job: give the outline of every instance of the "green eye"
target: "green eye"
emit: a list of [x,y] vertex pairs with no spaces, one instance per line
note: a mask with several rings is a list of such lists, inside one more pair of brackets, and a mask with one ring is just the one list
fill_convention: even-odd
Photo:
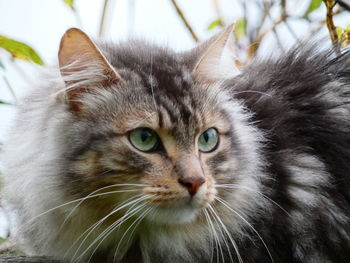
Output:
[[159,141],[159,139],[155,131],[152,130],[148,128],[139,128],[130,132],[129,137],[129,139],[133,146],[140,151],[149,152],[156,149],[158,145]]
[[205,152],[210,152],[216,149],[217,146],[219,141],[219,137],[217,132],[214,128],[210,128],[201,134],[198,140],[198,146],[200,151]]

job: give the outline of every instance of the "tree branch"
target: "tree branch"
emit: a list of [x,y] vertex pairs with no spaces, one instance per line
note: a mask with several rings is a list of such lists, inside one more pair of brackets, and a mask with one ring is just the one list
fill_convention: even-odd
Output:
[[109,4],[109,0],[105,0],[104,3],[101,17],[99,31],[99,36],[100,38],[104,37],[106,29],[107,10],[109,8],[107,8]]
[[350,11],[350,4],[345,2],[346,1],[338,0],[337,2],[339,5],[340,6],[345,9],[345,10]]
[[176,1],[177,0],[171,0],[172,3],[175,8],[177,13],[180,17],[186,28],[187,28],[191,35],[193,39],[197,42],[199,42],[199,38],[198,37],[195,33],[193,29],[186,18],[184,14],[178,5]]
[[333,14],[333,9],[336,4],[336,1],[334,0],[323,0],[324,4],[325,4],[327,9],[327,13],[326,22],[329,33],[334,47],[337,54],[340,54],[340,47],[338,41],[338,37],[334,23],[333,18],[334,12]]
[[[258,25],[255,29],[253,33],[249,37],[250,43],[254,43],[258,37],[259,33],[260,33],[263,26],[268,16],[269,9],[264,6],[262,7],[260,7],[260,3],[259,2],[257,3],[260,8],[263,9],[262,15],[261,15],[259,23],[257,23]],[[255,34],[255,38],[254,36]]]
[[299,42],[298,36],[297,35],[288,22],[287,19],[289,16],[287,12],[286,5],[286,0],[281,0],[281,7],[282,13],[282,17],[284,17],[284,18],[283,22],[287,29],[294,38],[295,38],[296,42]]
[[7,77],[6,77],[4,74],[3,79],[9,90],[11,94],[14,99],[15,104],[17,104],[17,97],[12,86],[9,81]]
[[[257,34],[256,38],[252,41],[248,49],[247,53],[247,57],[248,59],[254,56],[260,46],[261,42],[266,35],[270,32],[275,32],[275,28],[286,20],[288,16],[286,16],[282,11],[282,13],[279,19],[274,22],[272,26],[268,29]],[[267,3],[264,6],[265,12],[264,10],[264,14],[266,14],[266,17],[270,17],[270,9],[273,6]]]

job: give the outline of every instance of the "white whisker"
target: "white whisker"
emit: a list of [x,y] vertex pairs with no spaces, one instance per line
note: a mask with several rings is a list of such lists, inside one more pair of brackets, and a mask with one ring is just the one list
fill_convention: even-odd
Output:
[[59,232],[62,229],[65,224],[69,219],[77,208],[85,201],[88,199],[101,196],[117,193],[118,193],[136,192],[140,190],[138,189],[132,189],[128,190],[119,190],[106,192],[89,196],[88,196],[81,200],[80,201],[70,212],[65,218],[65,219],[61,225],[59,229]]
[[233,96],[245,93],[253,93],[262,95],[272,97],[272,95],[265,92],[250,90],[246,90],[248,91],[242,91],[233,93]]
[[[211,214],[212,214],[215,221],[219,228],[219,232],[222,237],[222,239],[227,249],[227,251],[229,254],[231,262],[233,262],[233,260],[230,250],[230,248],[227,242],[227,239],[224,232],[223,233],[222,227],[220,223],[217,218],[215,213],[213,213],[212,208],[209,204],[208,210],[209,208],[209,212],[211,212]],[[225,262],[225,259],[223,255],[223,252],[221,251],[223,262]]]
[[265,198],[272,203],[278,207],[289,216],[291,217],[290,213],[287,211],[281,206],[276,202],[269,197],[262,193],[258,191],[245,186],[243,186],[236,184],[215,184],[215,187],[220,188],[233,188],[244,189],[250,191],[251,191],[260,195]]
[[[141,219],[137,225],[136,225],[131,233],[131,234],[128,239],[126,243],[128,245],[131,239],[133,233],[136,229],[139,224],[140,224],[142,220]],[[154,212],[157,206],[154,206],[152,210],[147,213],[143,218],[144,218],[152,212]]]
[[[131,200],[139,197],[143,195],[142,194],[135,196],[128,199],[114,208],[110,213],[102,218],[92,225],[87,229],[77,238],[66,252],[64,256],[65,259],[68,253],[83,236],[89,231],[91,232],[88,235],[92,232],[93,232],[95,228],[96,228],[101,224],[102,224],[104,220],[108,218],[109,216],[118,211],[133,203],[134,201],[138,201],[137,200],[129,201]],[[81,242],[83,243],[85,239]]]
[[109,188],[120,186],[149,186],[145,184],[112,184],[114,185],[110,185],[103,187],[102,187],[92,192],[88,195],[80,200],[80,201],[70,212],[66,217],[61,226],[60,227],[60,231],[65,224],[69,218],[80,205],[86,200],[90,198],[101,196],[109,194],[117,193],[134,192],[139,191],[139,189],[128,189],[112,191],[94,195],[96,193]]
[[[219,237],[219,235],[217,235],[218,239],[218,243],[221,256],[221,257],[223,261],[224,263],[225,261],[225,260],[221,244]],[[219,227],[219,232],[221,235],[224,241],[226,241],[225,236],[224,237],[223,233],[221,229],[221,226],[219,225],[217,220],[215,216],[215,214],[213,217],[216,223]],[[212,212],[209,208],[210,208],[210,204],[208,208],[211,213],[212,215]],[[227,246],[227,243],[226,244]]]
[[[216,233],[213,225],[206,209],[206,207],[203,211],[207,222],[208,224],[209,229],[213,237],[210,238],[211,256],[211,263],[213,260],[214,254],[214,250],[213,246],[214,240],[215,242],[216,252],[218,253],[218,245],[217,247]],[[218,262],[218,255],[217,253],[217,257],[216,258]]]
[[[134,216],[142,210],[146,205],[147,204],[143,204],[141,205],[136,207],[135,209],[129,209],[124,216],[116,221],[107,228],[93,241],[89,247],[91,247],[97,242],[99,242],[96,246],[94,250],[92,252],[88,261],[89,262],[94,254],[97,250],[98,248],[103,242],[111,233],[117,229],[125,222]],[[137,203],[139,203],[143,201],[144,199],[141,201]],[[130,213],[129,210],[131,210]]]
[[[108,217],[126,207],[130,205],[134,205],[141,201],[145,199],[145,197],[141,195],[137,195],[135,198],[135,196],[125,201],[112,210],[112,211],[97,222],[91,226],[80,235],[75,241],[65,255],[67,255],[67,254],[72,247],[86,234],[87,234],[81,242],[79,246],[73,256],[74,259],[76,255],[80,249],[87,239],[95,229],[103,223]],[[132,199],[135,199],[131,201],[128,201]]]
[[[119,241],[115,251],[114,256],[113,262],[115,262],[115,261],[117,257],[117,253],[122,242],[124,238],[127,234],[130,229],[135,225],[135,226],[130,234],[129,238],[131,238],[134,231],[137,227],[139,224],[143,219],[150,211],[154,209],[154,207],[150,207],[144,211],[126,230]],[[127,245],[129,241],[125,244]],[[143,209],[145,207],[144,205]]]
[[[243,263],[243,261],[239,252],[238,247],[236,243],[233,239],[230,233],[225,225],[217,214],[213,207],[210,205],[209,204],[209,209],[210,209],[217,220],[220,226],[223,228],[231,242],[236,252],[238,259],[240,263]],[[231,259],[233,263],[234,261],[232,260],[231,253],[230,256]],[[230,252],[230,250],[228,251]]]
[[[224,232],[223,232],[221,224],[218,221],[216,215],[212,210],[212,208],[210,206],[208,207],[211,213],[215,215],[213,216],[215,221],[219,227],[219,230],[225,245],[227,249],[227,251],[229,254],[230,259],[231,263],[233,262],[232,254],[231,253],[230,248],[227,242],[227,239]],[[225,260],[223,257],[223,262],[225,262]]]
[[[29,220],[28,222],[22,225],[22,228],[27,225],[34,221],[38,218],[51,212],[55,210],[71,204],[73,204],[77,202],[84,201],[87,199],[88,199],[104,195],[106,195],[114,193],[114,191],[110,191],[112,192],[100,193],[102,194],[90,195],[93,193],[91,193],[87,196],[70,201],[67,202],[54,207],[49,209],[42,213],[30,219]],[[106,189],[119,186],[150,186],[146,184],[113,184],[115,185],[111,185],[104,187],[100,188],[94,191],[95,192],[97,192]],[[137,190],[132,189],[128,190],[122,190],[128,192],[139,191]]]
[[153,71],[153,54],[149,54],[151,55],[151,59],[150,74],[150,80],[151,92],[153,100],[155,113],[156,111],[157,113],[158,109],[154,93],[154,89],[153,76],[152,77]]
[[[125,214],[123,217],[119,219],[100,233],[87,247],[81,254],[77,259],[79,261],[90,249],[94,245],[98,242],[99,242],[94,250],[93,249],[92,256],[96,250],[114,229],[115,225],[117,227],[119,223],[122,223],[134,215],[141,209],[138,205],[136,208],[131,210],[129,214],[128,212],[126,217]],[[86,236],[76,251],[76,252],[73,258],[75,257],[78,251],[85,242],[87,238]],[[102,224],[106,219],[102,220],[104,221],[100,221],[100,223],[91,230],[90,231],[87,236],[89,236],[95,228]],[[133,204],[133,206],[142,201],[138,200],[140,202]]]
[[232,208],[231,208],[227,202],[219,197],[215,197],[217,201],[218,201],[231,211],[234,213],[244,221],[256,234],[259,238],[263,244],[268,253],[271,260],[274,263],[274,261],[272,255],[269,250],[265,242],[261,236],[256,230],[245,218]]

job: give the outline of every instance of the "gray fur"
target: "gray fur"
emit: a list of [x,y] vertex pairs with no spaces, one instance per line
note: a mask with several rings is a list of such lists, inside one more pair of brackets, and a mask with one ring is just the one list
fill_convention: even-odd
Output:
[[[114,140],[114,136],[121,136],[124,121],[129,120],[135,127],[154,117],[176,142],[177,148],[186,153],[190,152],[199,132],[205,128],[209,118],[217,115],[230,129],[222,140],[228,147],[212,155],[203,166],[212,173],[217,185],[234,184],[239,187],[223,188],[215,187],[213,195],[224,199],[232,210],[239,211],[239,216],[216,202],[216,210],[230,234],[226,235],[217,222],[213,221],[216,232],[223,231],[218,238],[223,251],[222,257],[212,241],[215,237],[211,228],[205,223],[194,224],[198,218],[206,221],[202,210],[179,206],[165,212],[156,211],[145,218],[130,238],[131,242],[123,243],[116,258],[120,262],[131,262],[129,256],[141,254],[141,258],[133,258],[134,262],[210,262],[212,247],[214,260],[239,262],[239,251],[244,262],[330,262],[332,252],[317,250],[312,242],[319,236],[320,231],[308,209],[317,212],[322,219],[326,218],[328,227],[325,231],[328,239],[343,248],[350,247],[349,232],[349,215],[339,203],[345,201],[341,194],[334,200],[328,190],[337,187],[332,184],[334,178],[323,156],[293,146],[271,150],[270,145],[274,146],[274,128],[284,124],[278,120],[270,126],[260,126],[273,118],[271,113],[265,120],[255,107],[264,101],[279,98],[282,87],[268,89],[272,75],[268,72],[256,77],[253,72],[260,67],[251,65],[245,72],[233,79],[207,83],[199,82],[193,74],[193,62],[207,43],[190,53],[177,54],[167,49],[136,41],[117,45],[99,44],[109,61],[125,81],[108,86],[98,85],[78,98],[82,106],[82,116],[71,111],[66,95],[67,90],[93,83],[102,83],[106,78],[94,63],[84,71],[63,78],[55,70],[41,81],[19,105],[17,117],[5,143],[2,157],[6,185],[5,192],[9,206],[16,212],[18,220],[16,235],[25,251],[30,254],[60,257],[67,254],[68,259],[76,258],[71,244],[87,229],[105,214],[87,205],[82,205],[70,216],[73,206],[58,206],[88,195],[87,189],[100,180],[110,180],[119,176],[108,171],[127,168],[129,172],[141,170],[146,173],[151,169],[157,170],[145,157],[121,146],[122,142]],[[107,237],[95,253],[111,263],[114,259],[114,251],[126,228],[122,228]],[[77,161],[90,153],[98,153],[107,175],[92,174],[93,167],[91,163],[82,164]],[[89,249],[89,245],[107,227],[101,226],[88,238],[81,248],[73,247],[80,253],[87,249],[86,255],[78,259],[81,263],[88,259],[96,246]],[[256,91],[250,89],[251,74],[256,78],[258,99],[252,103],[242,93]],[[341,112],[348,128],[349,107],[336,107],[326,112],[332,116]],[[331,101],[342,98],[336,92],[324,99]],[[254,226],[265,241],[265,246],[250,226]],[[237,242],[238,252],[229,239],[229,235]],[[284,224],[290,228],[284,233],[278,234]],[[64,80],[75,81],[73,86],[66,86]],[[332,227],[338,230],[336,234],[331,234]],[[176,220],[184,220],[184,224],[176,224]],[[346,78],[346,87],[348,90],[350,81]],[[69,215],[68,223],[63,225]]]

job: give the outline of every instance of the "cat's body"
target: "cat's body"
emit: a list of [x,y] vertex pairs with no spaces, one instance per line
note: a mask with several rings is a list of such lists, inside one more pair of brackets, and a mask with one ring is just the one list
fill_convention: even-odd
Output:
[[[120,45],[101,45],[102,52],[114,68],[114,72],[88,43],[88,60],[92,57],[99,62],[89,67],[62,71],[67,86],[73,88],[64,95],[65,83],[59,78],[36,88],[21,104],[17,121],[5,145],[3,157],[9,204],[18,212],[19,224],[18,236],[27,252],[85,262],[91,257],[96,262],[210,262],[347,262],[350,254],[350,54],[334,59],[330,53],[319,53],[301,48],[291,52],[280,59],[252,63],[233,77],[224,78],[208,75],[209,69],[218,70],[214,58],[227,40],[225,32],[192,52],[179,54],[139,42]],[[161,141],[155,151],[143,152],[133,148],[130,131],[138,127],[148,127],[156,131]],[[218,131],[219,139],[216,146],[209,151],[199,150],[199,136],[212,127]],[[103,231],[128,213],[132,216],[110,233]],[[64,42],[61,46],[60,62],[63,68],[73,62],[66,63]],[[94,228],[88,228],[105,217],[105,221]],[[82,199],[87,196],[106,193],[97,197]],[[73,200],[82,200],[67,205],[59,206]],[[98,239],[101,233],[107,234],[105,239]],[[110,213],[116,206],[118,211]]]

